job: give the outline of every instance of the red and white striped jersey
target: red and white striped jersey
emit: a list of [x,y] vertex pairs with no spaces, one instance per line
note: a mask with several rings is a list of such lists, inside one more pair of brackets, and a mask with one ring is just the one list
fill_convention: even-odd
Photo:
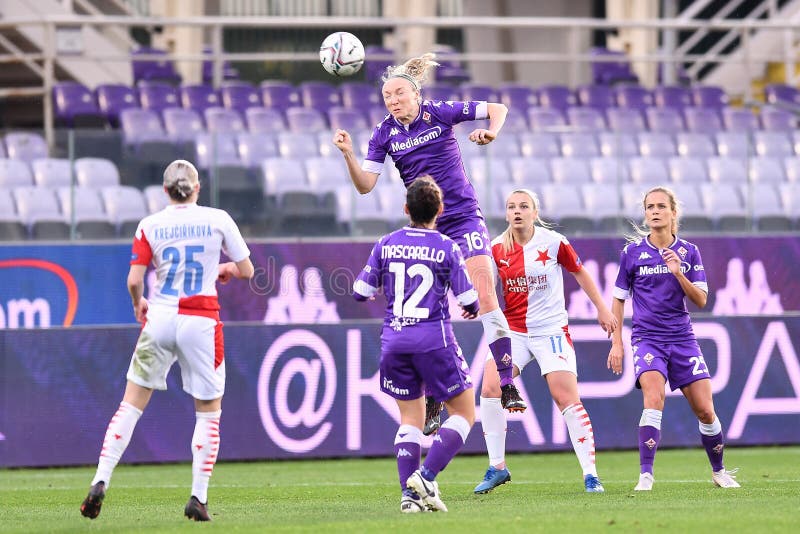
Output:
[[559,233],[536,225],[533,239],[523,246],[516,243],[508,254],[503,249],[501,236],[492,241],[492,254],[501,282],[506,306],[504,312],[512,331],[539,335],[555,335],[563,332],[562,328],[568,324],[568,317],[565,302],[562,271],[561,266],[571,272],[578,272],[582,267],[580,259],[566,237]]
[[251,254],[235,222],[224,210],[192,204],[171,204],[161,211],[147,216],[139,223],[133,242],[131,264],[148,265],[152,262],[156,270],[157,285],[149,293],[149,304],[193,308],[218,309],[216,285],[219,271],[220,252],[224,251],[232,261],[237,262],[246,258]]

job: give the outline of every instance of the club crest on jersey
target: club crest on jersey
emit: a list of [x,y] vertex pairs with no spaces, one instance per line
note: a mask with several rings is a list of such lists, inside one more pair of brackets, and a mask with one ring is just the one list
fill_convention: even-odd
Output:
[[677,251],[681,257],[683,260],[688,252],[687,249],[682,246],[680,247],[679,247]]
[[649,367],[650,366],[655,357],[650,353],[648,352],[643,358]]
[[422,115],[422,120],[427,123],[430,124],[431,120],[431,116],[429,112],[425,111],[424,111]]

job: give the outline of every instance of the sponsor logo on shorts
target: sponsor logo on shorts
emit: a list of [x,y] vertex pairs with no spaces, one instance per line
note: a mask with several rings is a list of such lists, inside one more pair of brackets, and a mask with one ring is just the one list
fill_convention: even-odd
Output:
[[448,394],[449,393],[454,391],[460,387],[460,384],[454,384],[447,389]]
[[409,390],[406,388],[400,388],[394,385],[392,381],[388,379],[384,378],[383,384],[383,388],[395,394],[400,395],[409,395]]
[[655,357],[650,353],[648,352],[643,358],[649,367],[650,366]]
[[655,440],[652,438],[651,438],[645,442],[644,443],[648,448],[652,450],[657,444]]

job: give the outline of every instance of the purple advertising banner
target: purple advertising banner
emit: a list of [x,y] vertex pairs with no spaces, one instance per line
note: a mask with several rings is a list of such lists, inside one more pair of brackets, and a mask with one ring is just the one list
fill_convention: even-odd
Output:
[[[133,318],[125,286],[130,249],[128,244],[110,245],[33,245],[0,247],[0,328],[26,328],[52,326],[130,324]],[[250,243],[256,274],[250,285],[235,282],[219,288],[223,321],[249,321],[267,324],[334,324],[344,320],[378,318],[384,313],[380,301],[366,305],[353,302],[350,289],[355,275],[360,271],[372,247],[372,242],[309,241],[304,242]],[[794,271],[800,263],[800,240],[795,236],[771,237],[748,236],[744,237],[700,237],[690,239],[700,247],[710,287],[709,301],[706,310],[715,316],[772,315],[800,311],[800,288]],[[606,238],[572,240],[586,268],[594,277],[609,303],[623,240]],[[595,315],[592,305],[571,276],[565,276],[566,303],[571,319],[592,319]]]
[[[221,460],[390,455],[399,415],[393,400],[378,391],[379,321],[352,321],[337,325],[226,325],[227,388],[223,404]],[[121,400],[130,355],[138,334],[137,327],[0,329],[0,467],[95,464],[106,426]],[[800,443],[800,364],[795,343],[800,337],[800,317],[766,316],[695,319],[695,330],[710,370],[716,408],[730,446]],[[623,374],[615,377],[605,367],[609,343],[595,322],[574,320],[570,328],[577,350],[581,397],[591,417],[598,449],[635,448],[642,405],[641,395],[635,388],[629,352]],[[167,392],[157,392],[138,425],[123,462],[166,462],[190,460],[189,446],[194,424],[193,403],[181,389],[177,367],[170,373]],[[567,430],[535,365],[531,365],[518,383],[531,408],[509,418],[508,450],[534,452],[570,448]],[[663,446],[700,446],[697,421],[680,395],[668,393],[662,429]],[[487,349],[480,322],[459,322],[455,328],[477,389]],[[467,440],[466,452],[481,453],[484,448],[479,421]],[[624,338],[630,335],[626,324]]]

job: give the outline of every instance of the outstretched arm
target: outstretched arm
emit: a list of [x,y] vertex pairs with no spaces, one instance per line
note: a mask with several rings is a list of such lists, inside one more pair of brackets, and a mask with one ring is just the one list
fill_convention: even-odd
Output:
[[232,278],[245,279],[251,279],[254,274],[254,267],[249,257],[237,262],[227,262],[219,265],[219,269],[218,280],[223,284],[228,283]]
[[469,136],[469,140],[480,145],[488,144],[496,138],[503,126],[509,109],[503,104],[499,103],[487,103],[487,112],[489,119],[489,129],[475,129]]
[[375,186],[379,175],[374,173],[364,171],[361,167],[354,151],[352,138],[348,132],[344,130],[338,129],[334,135],[333,142],[342,153],[345,160],[350,177],[355,187],[360,194],[365,194],[371,191]]

